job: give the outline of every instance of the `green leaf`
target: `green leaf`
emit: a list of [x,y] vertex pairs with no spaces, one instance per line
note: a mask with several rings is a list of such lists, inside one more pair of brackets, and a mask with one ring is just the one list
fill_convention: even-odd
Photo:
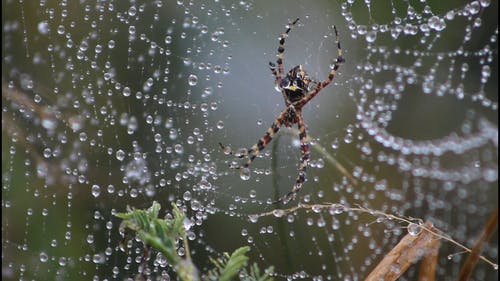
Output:
[[260,275],[260,270],[255,262],[250,268],[250,273],[248,277],[246,279],[242,279],[242,280],[247,281],[273,281],[273,278],[269,276],[274,270],[274,269],[272,266],[266,269],[263,276]]
[[231,280],[234,276],[238,274],[238,273],[244,265],[245,266],[248,260],[248,258],[245,254],[251,249],[247,246],[246,246],[239,248],[233,252],[226,264],[224,269],[220,272],[220,279],[218,280],[222,281]]
[[[188,241],[186,237],[186,230],[184,226],[186,218],[183,212],[172,202],[172,210],[173,218],[162,219],[158,218],[161,207],[157,202],[153,202],[152,206],[145,210],[131,208],[127,207],[127,213],[118,213],[115,215],[123,220],[119,228],[123,230],[126,228],[133,230],[145,245],[152,247],[163,254],[180,279],[184,281],[198,281],[200,276],[198,270],[192,262],[190,257]],[[236,249],[230,256],[226,253],[219,259],[210,259],[215,267],[205,275],[207,280],[215,280],[226,281],[233,280],[241,270],[243,275],[240,279],[244,281],[273,281],[268,275],[273,271],[272,266],[261,277],[259,269],[255,263],[250,268],[250,273],[244,268],[247,264],[248,258],[246,255],[251,249],[247,246]],[[178,242],[181,238],[185,251],[185,257],[178,256]]]

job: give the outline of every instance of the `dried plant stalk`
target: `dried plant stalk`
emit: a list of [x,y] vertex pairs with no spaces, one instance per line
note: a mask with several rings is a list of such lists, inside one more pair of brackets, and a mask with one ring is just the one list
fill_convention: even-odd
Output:
[[[320,204],[308,204],[300,203],[296,206],[285,209],[277,209],[267,212],[249,215],[249,221],[255,221],[260,217],[270,216],[281,217],[299,210],[318,212],[320,210],[329,210],[330,213],[340,211],[337,215],[348,212],[353,212],[369,214],[378,218],[383,218],[394,221],[411,228],[415,227],[422,229],[431,234],[439,241],[448,242],[463,250],[463,252],[471,253],[473,251],[433,226],[427,227],[428,224],[423,224],[423,220],[416,218],[399,216],[359,206],[355,207],[350,207],[346,205],[338,203],[325,202]],[[496,270],[498,270],[498,264],[484,256],[479,254],[478,258],[489,264]],[[430,250],[434,247],[437,249],[439,248],[439,242],[435,246],[429,245]],[[498,212],[496,208],[494,212]]]
[[435,240],[439,240],[434,234],[428,231],[439,232],[438,230],[434,228],[430,222],[426,222],[423,226],[417,226],[420,228],[420,232],[416,235],[408,234],[404,236],[398,244],[394,247],[365,279],[367,281],[376,281],[383,280],[388,281],[395,280],[401,276],[408,268],[419,260],[424,256],[428,256],[437,255],[438,248],[440,243]]
[[458,280],[460,281],[464,281],[469,279],[472,273],[474,268],[478,261],[484,245],[490,238],[493,233],[497,227],[498,223],[498,208],[495,208],[492,213],[482,232],[471,251],[462,268],[460,272]]
[[429,246],[429,250],[428,254],[423,256],[422,261],[420,267],[418,281],[434,281],[437,267],[438,259],[438,254],[441,242],[441,239],[434,239]]

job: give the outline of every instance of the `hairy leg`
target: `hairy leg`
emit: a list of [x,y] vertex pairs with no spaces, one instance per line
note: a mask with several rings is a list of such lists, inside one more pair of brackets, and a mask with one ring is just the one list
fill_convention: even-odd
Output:
[[301,111],[298,111],[297,114],[298,123],[299,135],[301,146],[301,158],[298,170],[298,175],[296,179],[295,183],[291,191],[287,194],[278,199],[275,203],[282,202],[286,204],[291,200],[295,199],[297,193],[301,190],[306,179],[306,171],[309,161],[310,156],[309,147],[307,140],[307,130]]
[[283,59],[285,38],[288,37],[288,34],[291,30],[294,25],[298,22],[299,18],[297,18],[297,19],[287,26],[285,33],[281,34],[280,38],[279,39],[279,43],[277,59],[279,83],[281,80],[284,74],[283,65]]
[[278,117],[264,135],[260,138],[258,142],[250,148],[245,150],[244,152],[238,155],[232,151],[229,147],[225,147],[220,142],[219,144],[226,154],[229,154],[239,158],[250,157],[244,165],[235,166],[231,166],[231,168],[239,169],[243,168],[247,168],[261,151],[271,142],[274,135],[278,132],[280,128],[283,124],[286,118],[287,112],[288,109],[284,109]]
[[303,106],[318,94],[321,90],[329,85],[333,80],[341,64],[345,62],[345,60],[342,55],[342,50],[339,39],[337,30],[335,26],[334,27],[336,39],[336,42],[338,50],[338,55],[336,59],[333,67],[329,74],[328,78],[324,81],[317,84],[316,88],[313,90],[300,100],[295,103],[294,105],[299,108]]

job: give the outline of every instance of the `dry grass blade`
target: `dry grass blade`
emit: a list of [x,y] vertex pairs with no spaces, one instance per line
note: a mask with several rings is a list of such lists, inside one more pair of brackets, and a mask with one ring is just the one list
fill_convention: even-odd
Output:
[[436,238],[435,240],[431,241],[431,245],[429,245],[430,250],[427,255],[424,255],[420,267],[418,279],[420,281],[434,281],[437,267],[438,259],[438,254],[440,246],[441,240]]
[[[446,241],[456,246],[466,252],[470,253],[473,251],[433,226],[429,223],[423,224],[422,220],[417,218],[397,216],[380,211],[362,207],[358,205],[357,207],[350,207],[343,204],[327,202],[319,204],[308,204],[300,203],[296,206],[285,209],[277,209],[267,212],[249,215],[249,220],[255,222],[259,217],[270,216],[281,217],[299,210],[311,211],[316,212],[320,210],[328,210],[331,215],[332,211],[336,216],[342,213],[351,212],[362,213],[377,217],[378,220],[382,218],[394,221],[406,226],[416,232],[415,230],[423,230],[427,233],[434,236],[436,240],[432,240],[427,246],[427,249],[433,249],[437,251],[439,244],[435,241]],[[496,270],[498,270],[498,264],[478,253],[478,258],[489,264]],[[433,255],[437,255],[437,253],[429,252],[419,252],[420,256]],[[422,280],[428,276],[432,276],[428,274],[421,274]],[[429,259],[429,264],[435,266],[435,262]],[[496,224],[489,227],[493,229]],[[426,280],[433,280],[431,279],[425,279]]]
[[482,232],[477,241],[471,250],[470,254],[466,260],[460,272],[458,280],[460,281],[464,281],[469,279],[472,273],[474,268],[480,257],[484,244],[489,240],[491,236],[494,232],[498,224],[498,208],[495,208],[490,216],[490,217]]
[[375,281],[384,280],[388,281],[395,280],[401,276],[408,268],[422,258],[422,256],[431,255],[437,252],[437,248],[440,244],[435,242],[437,239],[435,235],[427,230],[428,229],[432,230],[432,232],[438,232],[438,230],[434,228],[430,222],[426,222],[423,226],[419,226],[420,231],[417,235],[408,234],[404,236],[398,244],[394,247],[365,279],[367,281]]
[[346,168],[335,159],[332,155],[327,152],[325,148],[317,143],[312,144],[312,148],[319,152],[325,157],[327,161],[334,165],[337,170],[339,171],[351,181],[354,185],[358,184],[357,180],[348,172]]

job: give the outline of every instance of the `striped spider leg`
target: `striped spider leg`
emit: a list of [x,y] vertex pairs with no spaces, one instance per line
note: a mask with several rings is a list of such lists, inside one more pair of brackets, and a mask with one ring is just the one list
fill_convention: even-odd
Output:
[[[284,48],[285,40],[288,36],[288,35],[291,30],[299,20],[299,18],[298,18],[293,21],[293,22],[288,24],[285,33],[282,33],[279,38],[279,46],[277,50],[278,52],[277,57],[278,73],[276,70],[276,66],[273,62],[269,62],[270,69],[272,73],[275,78],[275,83],[276,89],[282,93],[285,100],[286,101],[287,101],[286,97],[280,87],[283,77],[284,73],[283,68],[283,57],[285,49]],[[290,104],[286,104],[287,106]]]
[[248,168],[249,166],[260,152],[270,143],[273,137],[278,131],[285,121],[287,112],[285,109],[274,122],[264,135],[260,138],[258,142],[250,148],[246,149],[241,152],[233,152],[230,147],[226,147],[221,143],[219,142],[220,147],[222,148],[225,153],[234,156],[238,158],[242,158],[247,157],[248,159],[246,163],[242,165],[230,166],[231,168],[236,169],[240,169],[240,172],[243,174],[249,173]]
[[281,126],[291,127],[296,124],[298,126],[301,149],[301,157],[298,169],[298,175],[293,186],[291,191],[273,203],[287,203],[295,198],[297,193],[301,190],[306,180],[306,171],[309,161],[310,156],[306,125],[302,115],[302,108],[322,90],[332,82],[340,66],[345,60],[342,55],[342,51],[336,27],[334,25],[338,55],[327,79],[321,82],[312,82],[302,65],[292,68],[285,76],[283,72],[283,59],[285,39],[293,26],[297,23],[299,19],[297,19],[288,25],[286,31],[280,35],[277,59],[278,70],[276,70],[276,65],[270,61],[270,68],[275,80],[276,87],[283,95],[286,107],[263,136],[259,140],[256,144],[240,153],[235,153],[230,148],[218,143],[224,152],[238,158],[248,158],[244,164],[230,167],[236,169],[240,169],[242,176],[250,173],[249,167],[259,153],[271,142],[273,137],[279,130]]

